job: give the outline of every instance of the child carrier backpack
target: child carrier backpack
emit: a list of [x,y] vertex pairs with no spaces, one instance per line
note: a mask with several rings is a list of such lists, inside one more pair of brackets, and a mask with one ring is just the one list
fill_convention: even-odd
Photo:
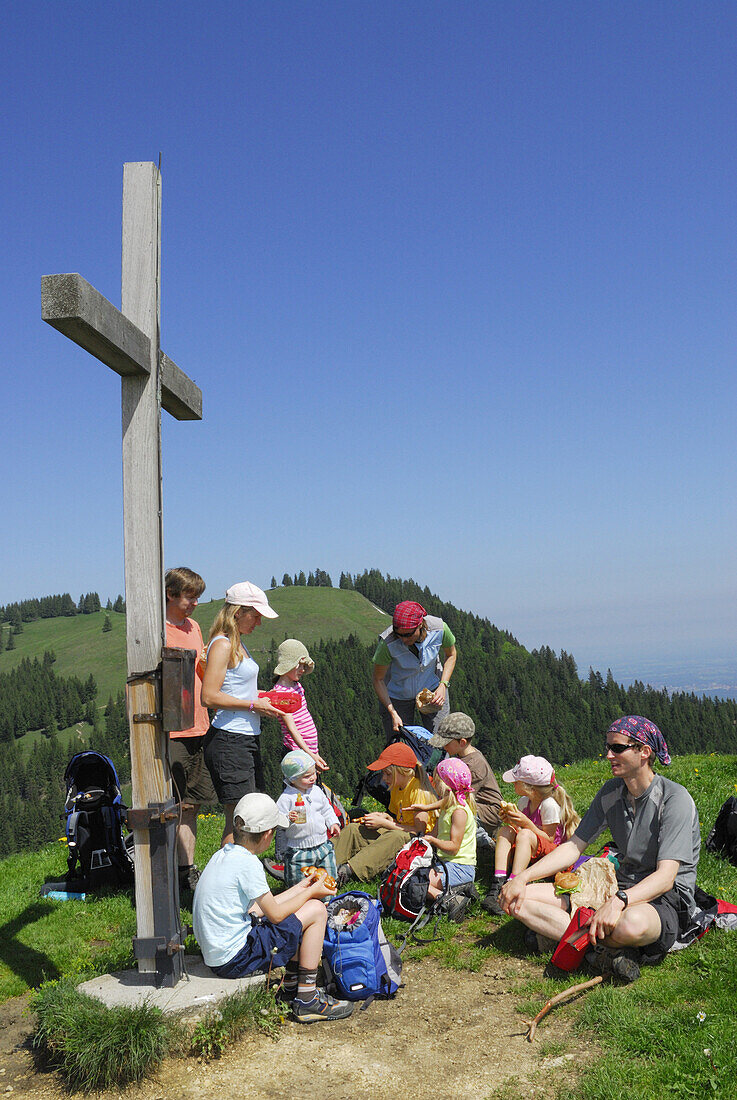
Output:
[[[446,754],[443,750],[433,748],[430,743],[431,733],[422,726],[403,726],[387,741],[387,745],[398,743],[405,743],[412,749],[420,764],[430,773],[435,766]],[[380,772],[371,771],[359,781],[349,813],[352,817],[363,816],[362,800],[365,794],[373,798],[387,809],[390,801],[390,789],[383,783]]]
[[68,849],[68,879],[83,878],[90,887],[107,883],[131,882],[133,878],[133,863],[123,835],[122,825],[125,808],[122,803],[119,780],[113,762],[106,756],[91,750],[74,755],[67,766],[64,776],[67,793],[65,806]]
[[402,962],[397,950],[386,938],[381,923],[381,904],[363,891],[349,891],[336,896],[327,903],[328,917],[323,947],[323,965],[327,972],[329,988],[340,998],[354,1001],[363,1000],[366,1009],[375,996],[393,997],[401,983]]
[[[384,874],[378,895],[383,908],[388,915],[412,922],[400,948],[402,951],[408,937],[425,926],[435,915],[439,921],[444,900],[449,890],[447,866],[437,855],[436,851],[424,837],[416,837],[402,847]],[[441,894],[433,900],[428,897],[430,874],[433,869],[439,874],[443,883]]]
[[737,865],[737,800],[736,796],[731,796],[724,803],[720,809],[714,825],[707,838],[705,844],[707,850],[727,858],[732,863]]

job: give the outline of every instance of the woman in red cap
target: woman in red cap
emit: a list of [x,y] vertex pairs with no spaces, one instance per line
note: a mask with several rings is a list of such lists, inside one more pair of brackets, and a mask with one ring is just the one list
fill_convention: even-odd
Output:
[[428,615],[422,605],[413,601],[403,601],[395,607],[391,626],[380,635],[379,644],[373,656],[373,686],[380,703],[380,713],[387,738],[403,726],[414,724],[416,697],[424,688],[432,692],[433,713],[419,715],[426,729],[433,731],[436,723],[449,712],[448,687],[457,659],[457,653],[454,636],[442,619]]
[[402,742],[386,746],[376,761],[367,766],[369,770],[381,772],[383,781],[390,789],[389,812],[375,812],[367,814],[360,823],[355,821],[343,828],[334,842],[338,871],[337,882],[340,887],[352,878],[368,882],[387,868],[398,852],[411,838],[410,833],[423,832],[433,829],[437,815],[433,812],[418,811],[415,807],[435,802],[437,797],[422,766],[410,747]]

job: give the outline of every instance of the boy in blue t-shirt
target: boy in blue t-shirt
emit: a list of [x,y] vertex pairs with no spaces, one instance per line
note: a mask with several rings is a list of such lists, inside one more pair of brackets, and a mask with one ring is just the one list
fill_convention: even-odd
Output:
[[276,966],[285,966],[284,995],[290,1002],[295,1019],[303,1023],[349,1017],[354,1006],[350,1003],[333,999],[316,986],[328,911],[320,899],[335,895],[318,875],[309,878],[276,896],[270,892],[259,857],[270,847],[276,826],[286,827],[288,821],[270,797],[261,793],[250,793],[241,798],[234,810],[234,843],[227,844],[213,855],[201,875],[194,894],[193,913],[194,932],[202,950],[204,961],[220,978],[237,978]]

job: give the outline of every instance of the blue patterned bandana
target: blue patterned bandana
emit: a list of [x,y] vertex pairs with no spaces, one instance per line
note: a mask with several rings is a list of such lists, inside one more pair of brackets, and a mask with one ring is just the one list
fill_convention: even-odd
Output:
[[650,747],[659,761],[664,765],[669,765],[671,761],[667,745],[660,730],[655,724],[643,717],[635,715],[631,715],[619,719],[612,723],[607,731],[608,734],[621,734]]

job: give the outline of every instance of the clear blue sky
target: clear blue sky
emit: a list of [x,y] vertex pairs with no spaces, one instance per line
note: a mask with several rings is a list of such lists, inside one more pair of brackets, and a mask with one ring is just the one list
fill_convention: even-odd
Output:
[[737,10],[733,3],[317,2],[12,4],[4,13],[1,50],[3,255],[0,292],[3,359],[0,602],[66,590],[115,596],[123,587],[119,379],[40,320],[40,275],[76,270],[119,306],[122,163],[163,157],[162,347],[204,390],[203,423],[164,422],[165,552],[167,564],[189,564],[205,576],[209,598],[241,578],[268,586],[271,576],[320,566],[333,575],[373,566],[417,581],[510,630],[529,646],[548,644],[601,667],[658,655],[727,656],[735,650],[737,235],[735,108],[737,101]]

